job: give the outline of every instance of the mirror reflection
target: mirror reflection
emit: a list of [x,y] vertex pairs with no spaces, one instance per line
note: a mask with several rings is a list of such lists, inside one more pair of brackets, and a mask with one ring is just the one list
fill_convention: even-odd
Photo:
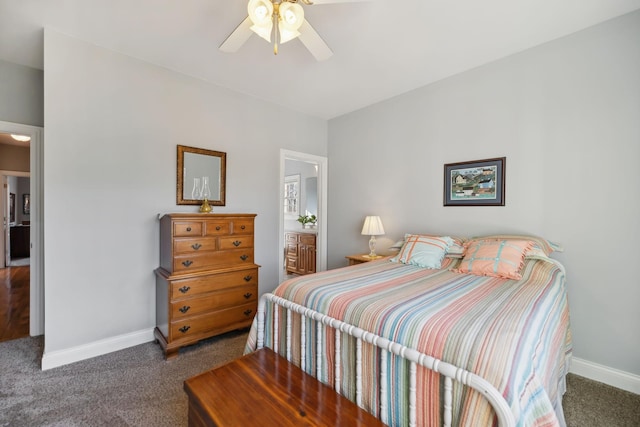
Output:
[[177,205],[199,205],[206,198],[211,206],[225,206],[226,158],[226,153],[217,151],[177,145]]
[[284,198],[282,202],[284,205],[284,229],[287,231],[293,231],[304,229],[304,224],[300,223],[299,216],[318,216],[318,203],[317,164],[297,160],[285,159]]

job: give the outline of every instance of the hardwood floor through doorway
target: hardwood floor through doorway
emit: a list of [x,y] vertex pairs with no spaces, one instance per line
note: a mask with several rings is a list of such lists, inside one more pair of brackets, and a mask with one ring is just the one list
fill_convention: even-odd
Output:
[[9,267],[4,269],[0,269],[0,341],[6,341],[29,336],[29,320],[30,294],[29,290],[30,276],[30,266],[22,266],[20,267]]

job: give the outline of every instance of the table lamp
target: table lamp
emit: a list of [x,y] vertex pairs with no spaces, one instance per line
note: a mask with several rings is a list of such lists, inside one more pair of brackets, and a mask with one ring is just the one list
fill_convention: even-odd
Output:
[[384,230],[383,225],[379,216],[366,216],[364,224],[362,230],[361,235],[370,235],[369,245],[370,251],[369,255],[365,255],[365,257],[372,258],[376,258],[378,257],[375,252],[376,240],[375,236],[385,234]]

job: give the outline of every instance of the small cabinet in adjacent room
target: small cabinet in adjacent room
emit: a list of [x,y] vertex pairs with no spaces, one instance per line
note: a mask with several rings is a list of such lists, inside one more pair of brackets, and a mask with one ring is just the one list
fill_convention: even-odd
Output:
[[19,225],[17,226],[10,226],[10,258],[30,258],[30,225]]
[[301,275],[315,273],[316,271],[316,233],[286,232],[285,237],[286,253],[285,257],[286,269],[287,274],[297,274]]

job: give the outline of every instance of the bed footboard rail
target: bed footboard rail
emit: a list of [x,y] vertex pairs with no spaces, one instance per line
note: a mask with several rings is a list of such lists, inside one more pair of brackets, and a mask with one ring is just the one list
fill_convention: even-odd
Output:
[[[264,347],[266,306],[267,302],[283,307],[286,311],[285,327],[286,333],[286,359],[292,361],[292,313],[296,313],[305,318],[313,320],[318,331],[316,347],[317,369],[316,376],[319,380],[322,374],[320,361],[322,356],[321,327],[326,326],[335,329],[335,384],[336,392],[340,393],[340,334],[343,333],[356,338],[356,377],[356,404],[362,408],[362,341],[387,351],[381,352],[382,363],[386,359],[388,352],[407,360],[409,364],[409,426],[416,426],[417,409],[416,404],[416,367],[419,365],[438,373],[444,377],[443,420],[444,427],[450,427],[452,419],[452,402],[453,380],[478,391],[489,402],[495,411],[500,426],[508,427],[515,426],[515,420],[508,404],[499,391],[490,383],[483,378],[473,373],[362,329],[282,298],[273,294],[267,293],[262,296],[259,303],[257,315],[257,349]],[[380,371],[380,413],[381,421],[387,424],[389,410],[386,406],[387,399],[386,378],[388,374],[384,368]],[[279,348],[279,310],[273,310],[273,349]],[[304,320],[300,331],[301,368],[305,370],[306,333]]]

